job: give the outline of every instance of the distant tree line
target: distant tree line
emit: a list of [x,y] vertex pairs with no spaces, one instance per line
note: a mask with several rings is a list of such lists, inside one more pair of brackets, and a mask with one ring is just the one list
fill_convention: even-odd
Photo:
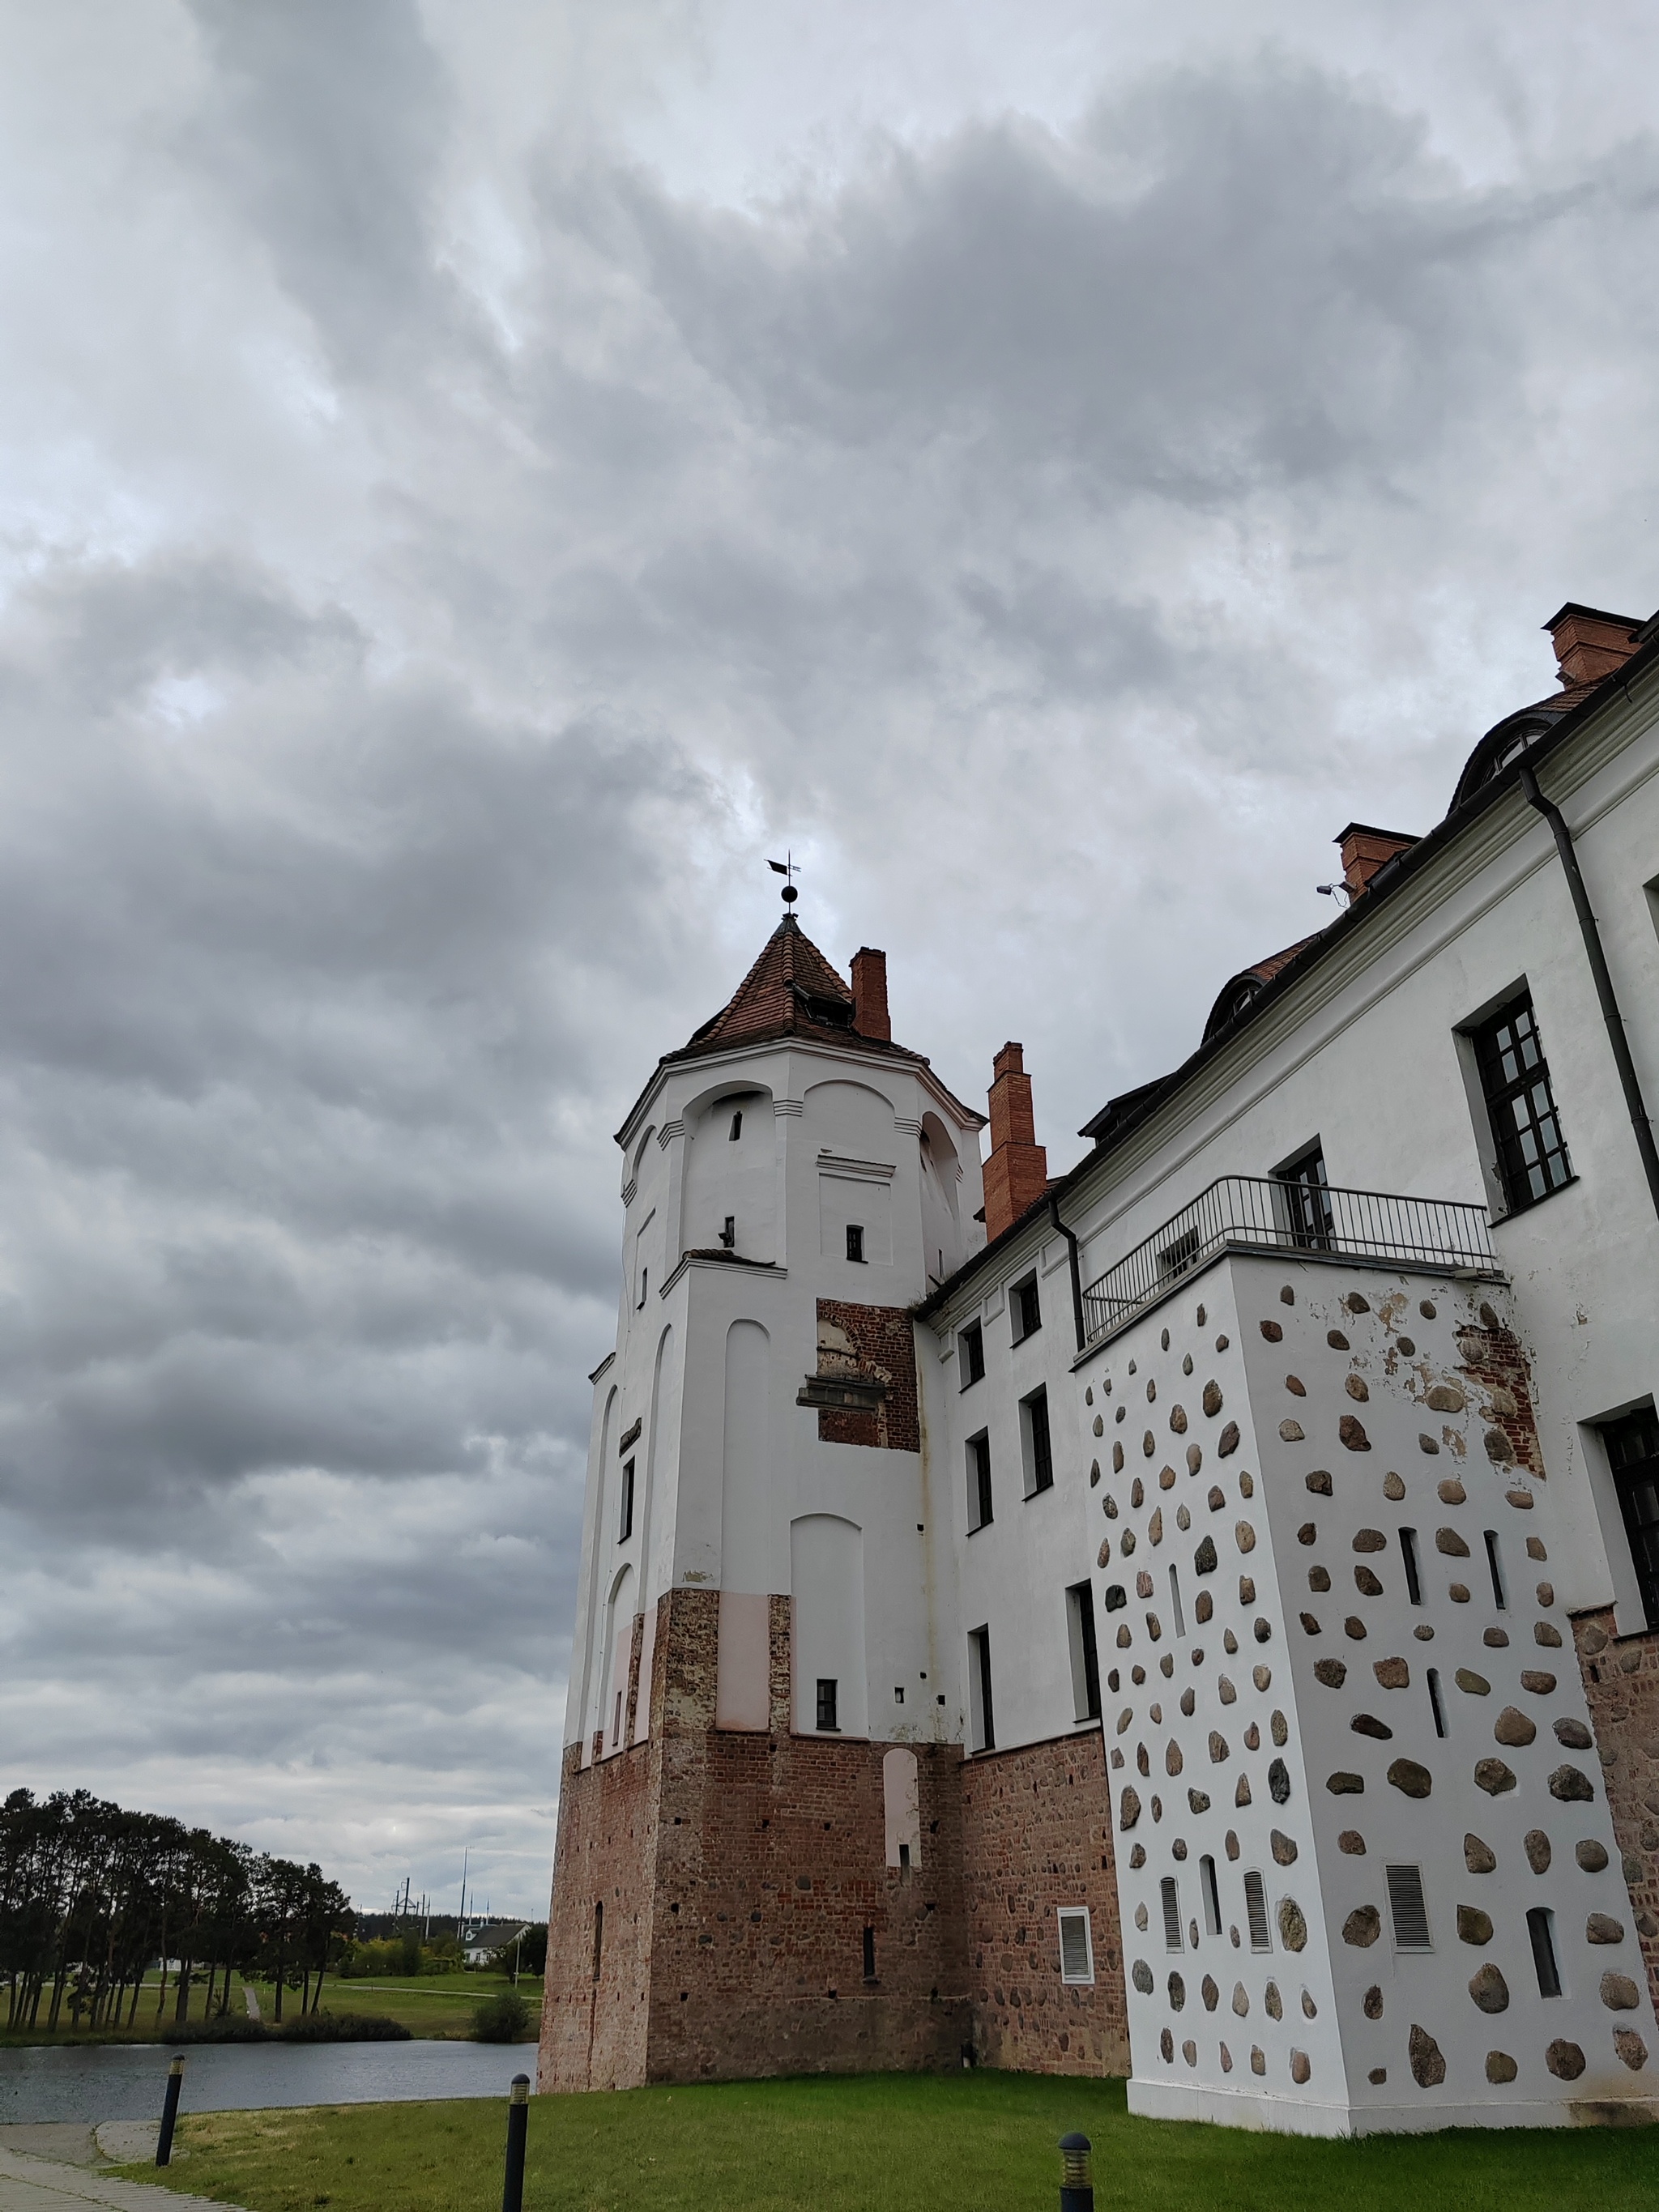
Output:
[[161,1961],[153,2017],[185,2022],[198,1989],[204,2018],[228,2010],[234,1974],[273,1984],[277,2021],[282,2021],[284,1990],[298,1991],[301,2014],[317,2012],[326,1971],[337,1961],[355,1925],[348,1897],[313,1864],[301,1866],[164,1816],[130,1811],[79,1790],[37,1801],[30,1791],[18,1789],[0,1804],[0,1974],[6,1988],[8,2027],[55,2029],[66,2012],[70,2026],[135,2026],[147,1968]]

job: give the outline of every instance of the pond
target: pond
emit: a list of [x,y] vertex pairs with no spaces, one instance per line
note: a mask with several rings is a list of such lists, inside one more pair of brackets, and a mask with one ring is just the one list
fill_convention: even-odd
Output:
[[[514,2074],[535,2075],[536,2045],[415,2041],[325,2045],[206,2045],[188,2046],[180,2111],[192,2112],[460,2098],[507,2098]],[[0,2124],[73,2121],[95,2125],[106,2120],[159,2118],[172,2051],[170,2045],[128,2045],[0,2050]]]

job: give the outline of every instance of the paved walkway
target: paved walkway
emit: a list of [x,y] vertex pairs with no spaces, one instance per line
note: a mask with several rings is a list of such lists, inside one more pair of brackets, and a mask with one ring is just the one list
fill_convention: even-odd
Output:
[[[87,2212],[88,2207],[117,2207],[117,2212],[228,2212],[204,2199],[148,2185],[136,2184],[92,2166],[88,2159],[98,2155],[88,2130],[66,2128],[52,2131],[66,2138],[55,2156],[40,2156],[10,2148],[0,2148],[0,2212]],[[8,2130],[14,2136],[23,2130]]]

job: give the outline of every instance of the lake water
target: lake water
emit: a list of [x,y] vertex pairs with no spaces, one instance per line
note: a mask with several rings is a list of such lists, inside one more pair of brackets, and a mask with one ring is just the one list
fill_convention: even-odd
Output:
[[[180,2108],[185,2112],[352,2103],[507,2096],[513,2075],[522,2071],[535,2079],[536,2046],[414,2040],[400,2042],[324,2045],[210,2045],[188,2046]],[[0,2123],[76,2121],[94,2125],[106,2120],[159,2118],[172,2048],[164,2045],[0,2049]]]

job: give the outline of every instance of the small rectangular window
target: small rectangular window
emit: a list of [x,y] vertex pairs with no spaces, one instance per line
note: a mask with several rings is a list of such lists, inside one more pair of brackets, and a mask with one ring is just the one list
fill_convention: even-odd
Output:
[[1088,1581],[1069,1587],[1066,1593],[1074,1701],[1074,1716],[1079,1722],[1098,1719],[1103,1711],[1091,1585]]
[[976,1322],[958,1331],[959,1388],[964,1389],[983,1378],[985,1371],[982,1325]]
[[1399,1534],[1409,1600],[1413,1606],[1420,1606],[1423,1601],[1418,1550],[1417,1533],[1414,1529],[1401,1527]]
[[1219,1936],[1222,1928],[1220,1906],[1215,1862],[1213,1856],[1206,1855],[1200,1861],[1200,1881],[1206,1931],[1212,1936]]
[[1041,1312],[1037,1283],[1034,1274],[1011,1287],[1009,1293],[1012,1339],[1017,1344],[1037,1331],[1041,1326]]
[[824,1732],[839,1732],[837,1714],[838,1697],[838,1678],[817,1678],[816,1685],[816,1728]]
[[1066,1984],[1092,1984],[1095,1979],[1090,1911],[1086,1908],[1058,1908],[1061,1980]]
[[863,1977],[866,1981],[874,1981],[876,1978],[875,1932],[873,1926],[866,1925],[863,1930]]
[[1472,1043],[1498,1153],[1498,1168],[1507,1205],[1511,1213],[1532,1206],[1571,1180],[1572,1172],[1529,992],[1524,992],[1472,1032]]
[[995,1746],[990,1647],[988,1626],[982,1626],[969,1633],[970,1717],[973,1748],[976,1751],[991,1751]]
[[1539,1907],[1528,1910],[1527,1923],[1540,1998],[1553,1998],[1562,1996],[1562,1986],[1553,1936],[1553,1913],[1547,1908]]
[[1024,1496],[1029,1498],[1053,1486],[1054,1478],[1047,1389],[1042,1388],[1021,1401],[1020,1412],[1024,1463]]
[[1178,1569],[1172,1564],[1169,1569],[1171,1608],[1176,1636],[1183,1638],[1187,1633],[1180,1587]]
[[1601,1431],[1650,1627],[1659,1626],[1659,1418],[1650,1406],[1605,1425]]
[[989,1433],[983,1431],[966,1442],[969,1528],[969,1534],[990,1523],[994,1518]]
[[846,1228],[846,1255],[848,1261],[861,1264],[865,1263],[864,1230],[861,1224],[849,1223]]
[[624,1541],[631,1535],[634,1511],[635,1462],[631,1457],[622,1468],[619,1521],[617,1541]]
[[1447,1734],[1438,1670],[1431,1668],[1426,1670],[1426,1682],[1432,1717],[1437,1735],[1443,1739]]
[[1263,1879],[1259,1871],[1250,1870],[1243,1875],[1247,1917],[1251,1949],[1254,1953],[1271,1950],[1271,1937]]
[[1498,1547],[1498,1538],[1496,1531],[1489,1530],[1485,1533],[1485,1544],[1494,1606],[1497,1610],[1507,1610],[1507,1598]]
[[1167,1949],[1173,1952],[1184,1948],[1177,1885],[1175,1878],[1167,1876],[1162,1879],[1160,1887],[1164,1938]]
[[1396,1951],[1426,1951],[1431,1948],[1421,1871],[1418,1865],[1386,1865],[1385,1876],[1388,1891]]

